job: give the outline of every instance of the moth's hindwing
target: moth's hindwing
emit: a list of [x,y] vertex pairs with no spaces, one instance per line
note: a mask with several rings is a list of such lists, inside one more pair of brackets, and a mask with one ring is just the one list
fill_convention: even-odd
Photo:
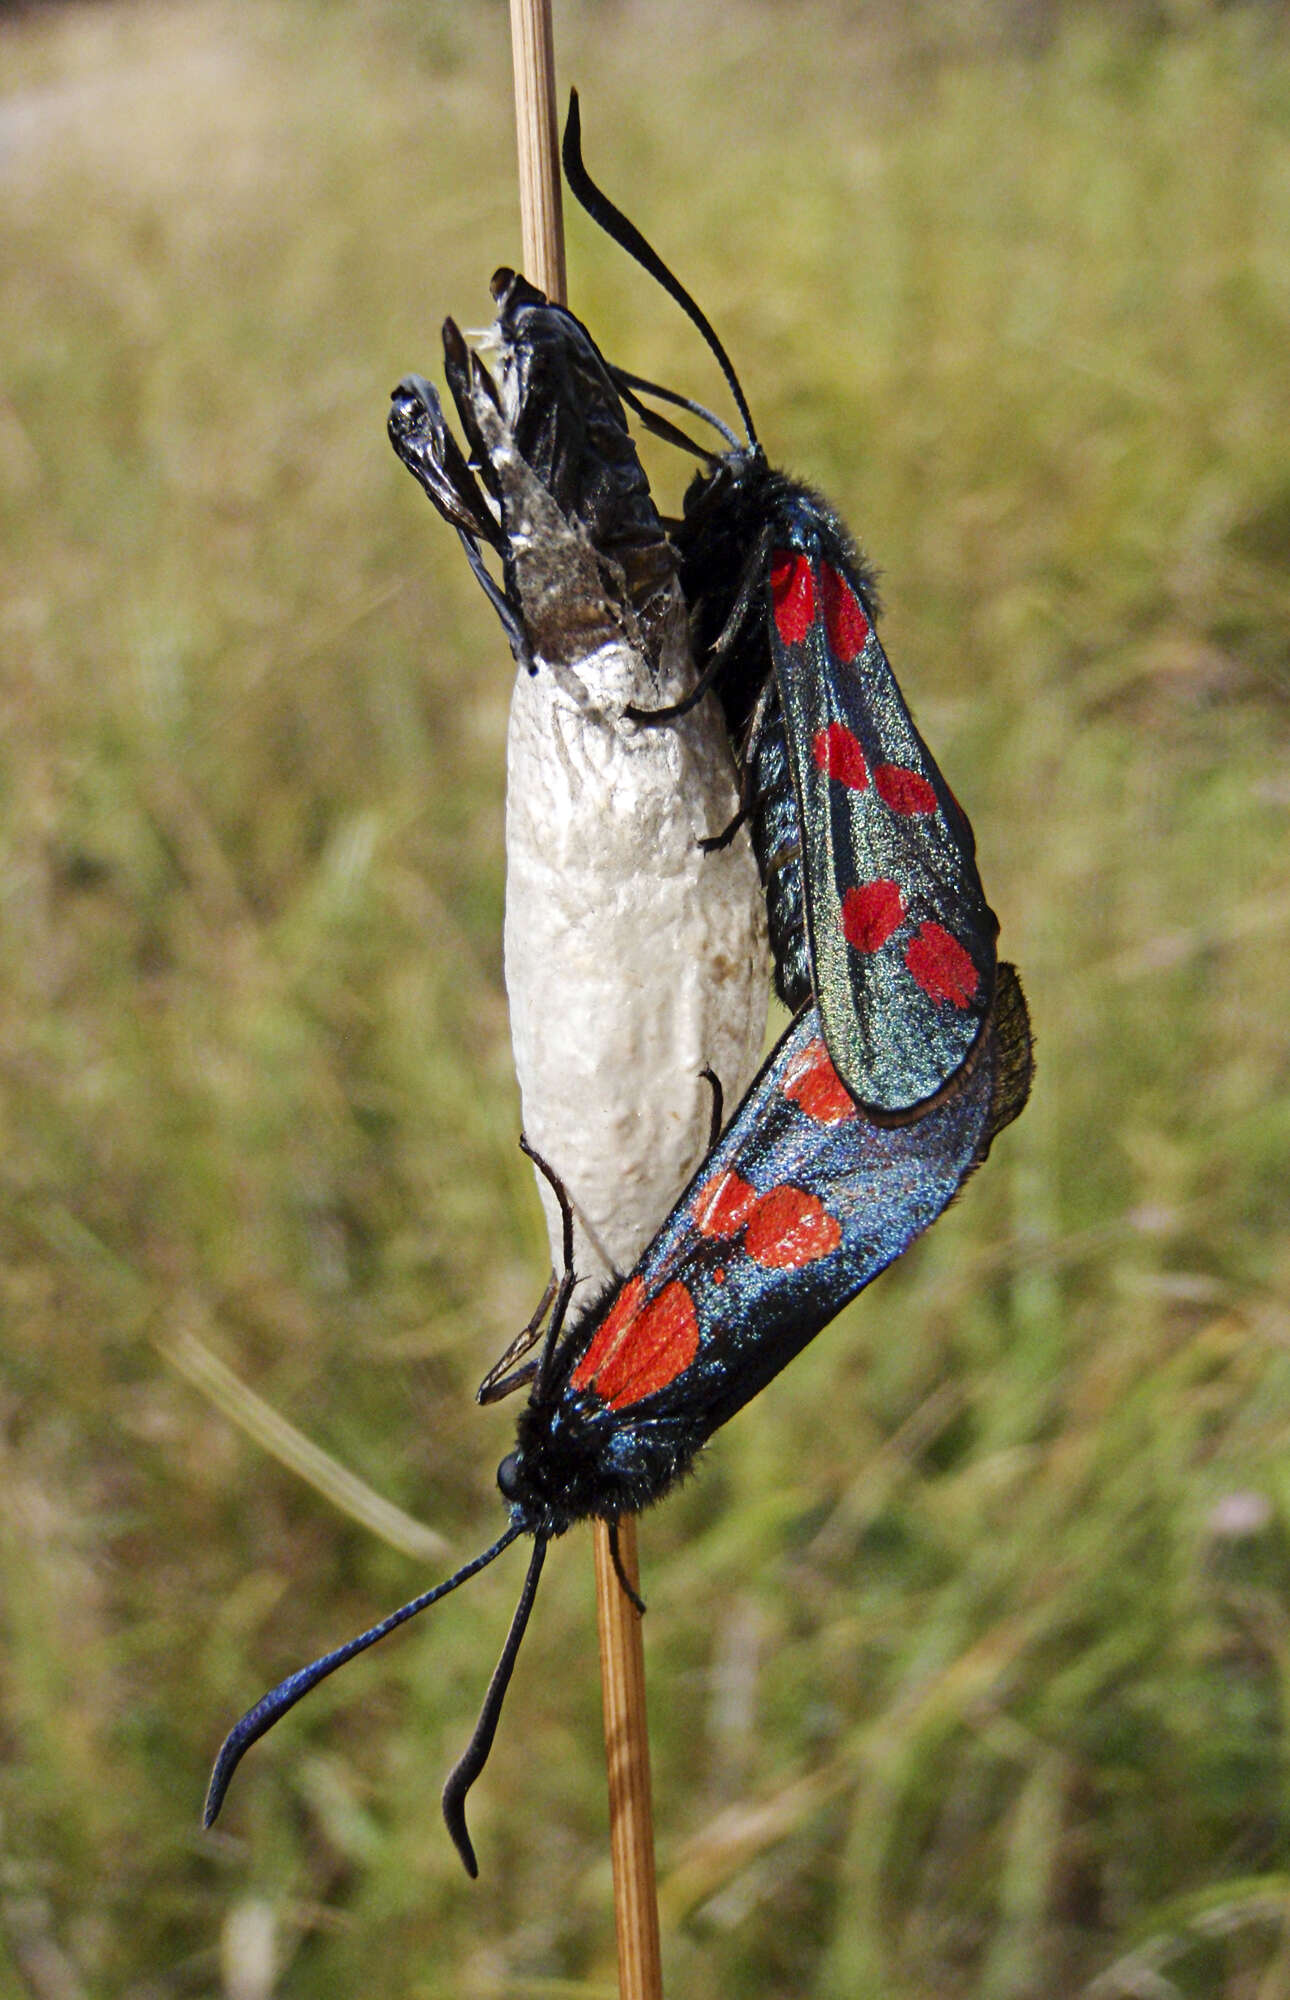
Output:
[[682,1421],[691,1451],[746,1401],[942,1212],[978,1161],[988,1137],[995,1084],[993,1038],[946,1100],[910,1124],[876,1125],[860,1111],[830,1060],[814,1005],[787,1030],[729,1127],[589,1336],[584,1335],[567,1383],[587,1415],[627,1432],[637,1417],[645,1424]]

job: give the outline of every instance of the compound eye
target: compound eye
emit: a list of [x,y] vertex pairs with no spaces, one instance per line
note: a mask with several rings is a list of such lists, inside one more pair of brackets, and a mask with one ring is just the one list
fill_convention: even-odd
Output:
[[512,1451],[505,1456],[499,1465],[497,1473],[497,1483],[504,1498],[512,1503],[522,1498],[522,1473],[520,1453]]

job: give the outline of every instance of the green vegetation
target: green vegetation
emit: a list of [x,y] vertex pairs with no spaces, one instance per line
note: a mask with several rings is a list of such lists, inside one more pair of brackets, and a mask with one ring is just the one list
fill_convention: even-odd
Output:
[[[498,7],[249,4],[10,11],[0,25],[0,621],[0,1449],[0,1992],[37,1998],[591,1999],[614,1990],[589,1552],[580,1536],[556,1549],[492,1764],[472,1806],[484,1880],[467,1884],[438,1821],[438,1785],[471,1726],[519,1582],[517,1557],[321,1691],[249,1760],[215,1837],[196,1826],[210,1756],[226,1724],[267,1685],[492,1539],[511,1412],[475,1410],[472,1386],[534,1301],[546,1254],[517,1128],[500,973],[502,757],[510,663],[454,544],[383,443],[386,391],[410,367],[436,372],[441,315],[484,324],[491,266],[517,258],[505,13]],[[1032,1107],[949,1218],[731,1427],[643,1535],[668,1990],[678,1998],[1279,2000],[1290,1993],[1290,1009],[1287,1005],[1290,567],[1290,35],[1277,9],[1022,10],[1024,46],[976,8],[949,46],[934,14],[748,6],[691,14],[570,4],[559,22],[561,70],[583,86],[589,156],[703,298],[735,354],[768,445],[831,492],[885,571],[889,652],[977,829],[985,877],[1029,989],[1041,1060]],[[622,361],[715,400],[713,369],[679,316],[580,219],[570,221],[573,302]],[[286,1424],[404,1513],[382,1524],[275,1456]]]

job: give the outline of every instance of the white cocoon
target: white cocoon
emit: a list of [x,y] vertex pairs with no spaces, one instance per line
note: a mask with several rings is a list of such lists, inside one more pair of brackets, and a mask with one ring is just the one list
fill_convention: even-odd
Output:
[[[723,720],[711,699],[674,724],[650,728],[624,719],[626,705],[657,706],[682,690],[676,680],[662,692],[643,657],[622,640],[606,644],[578,663],[517,674],[509,727],[505,971],[525,1135],[562,1179],[577,1216],[575,1263],[579,1278],[593,1283],[631,1268],[707,1149],[713,1095],[703,1066],[717,1073],[732,1111],[757,1068],[765,1033],[769,987],[763,898],[746,831],[719,853],[701,852],[699,839],[724,829],[737,812],[738,796]],[[561,1267],[561,1223],[552,1192],[539,1176],[556,1270]],[[686,660],[684,613],[675,628]]]
[[[713,1097],[704,1066],[719,1077],[729,1113],[759,1065],[770,993],[764,900],[746,829],[721,851],[704,853],[699,840],[725,831],[738,810],[738,791],[724,720],[711,696],[676,722],[653,726],[626,719],[626,707],[655,708],[676,701],[694,685],[686,610],[675,578],[654,599],[646,637],[615,566],[598,555],[579,522],[566,517],[514,448],[507,420],[484,390],[471,399],[492,466],[506,494],[509,543],[536,671],[518,671],[509,725],[504,967],[525,1135],[562,1181],[575,1213],[575,1263],[582,1301],[611,1274],[629,1271],[708,1148]],[[563,1265],[561,1217],[552,1190],[539,1174],[555,1270]]]

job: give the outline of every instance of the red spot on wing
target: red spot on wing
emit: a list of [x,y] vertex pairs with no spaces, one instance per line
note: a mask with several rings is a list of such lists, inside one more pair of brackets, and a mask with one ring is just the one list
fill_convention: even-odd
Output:
[[862,652],[869,636],[870,624],[852,587],[829,564],[821,564],[822,594],[825,619],[831,649],[841,663],[848,664]]
[[857,1116],[856,1104],[838,1076],[822,1039],[817,1037],[791,1061],[785,1073],[783,1085],[784,1095],[799,1106],[806,1116],[819,1124],[832,1125]]
[[785,1184],[760,1198],[745,1234],[745,1248],[752,1259],[766,1269],[798,1269],[830,1255],[842,1241],[841,1225],[812,1193]]
[[855,949],[868,953],[876,952],[900,925],[905,915],[904,899],[898,884],[888,879],[877,879],[847,891],[842,902],[842,925],[844,936]]
[[644,1303],[646,1287],[641,1277],[633,1276],[626,1281],[584,1355],[571,1375],[571,1384],[576,1389],[585,1389],[592,1385],[599,1371],[611,1362],[621,1342],[625,1339]]
[[773,613],[779,636],[785,645],[801,644],[809,630],[815,614],[815,596],[814,581],[809,563],[804,556],[789,551],[775,551],[772,555],[770,570]]
[[724,1285],[727,1279],[727,1272],[724,1266],[716,1266],[712,1273],[712,1282],[717,1285]]
[[905,951],[905,963],[918,985],[934,1000],[947,1001],[960,1008],[966,1007],[975,998],[980,984],[978,971],[966,949],[943,927],[932,921],[921,925]]
[[891,810],[901,815],[921,815],[936,812],[938,805],[936,794],[930,782],[918,773],[904,767],[889,764],[875,766],[874,783],[880,796]]
[[869,785],[869,773],[863,750],[855,734],[842,723],[833,723],[815,733],[812,743],[812,752],[815,763],[825,774],[847,788],[863,792]]
[[698,1191],[691,1211],[697,1228],[703,1236],[720,1239],[734,1236],[747,1220],[755,1205],[757,1198],[755,1190],[731,1170],[727,1170],[712,1178]]
[[669,1385],[692,1364],[699,1347],[699,1329],[694,1303],[688,1288],[678,1280],[668,1284],[656,1298],[643,1303],[644,1282],[636,1277],[629,1279],[570,1380],[576,1389],[590,1388],[609,1408],[622,1409]]

